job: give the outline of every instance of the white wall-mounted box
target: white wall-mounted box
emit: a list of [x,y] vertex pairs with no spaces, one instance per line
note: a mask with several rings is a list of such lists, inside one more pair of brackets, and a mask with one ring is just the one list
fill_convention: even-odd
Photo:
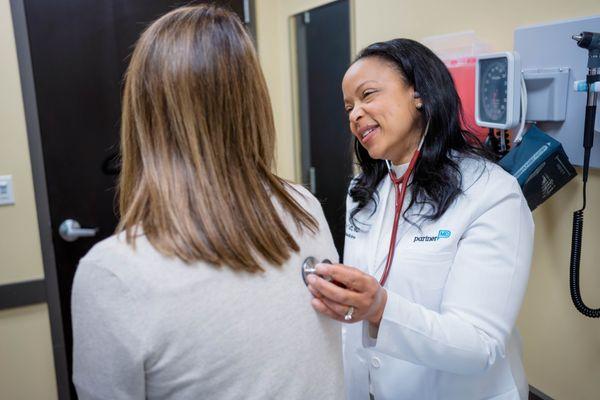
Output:
[[12,176],[8,175],[0,176],[0,206],[5,205],[11,205],[15,203],[14,199],[14,195],[13,186]]

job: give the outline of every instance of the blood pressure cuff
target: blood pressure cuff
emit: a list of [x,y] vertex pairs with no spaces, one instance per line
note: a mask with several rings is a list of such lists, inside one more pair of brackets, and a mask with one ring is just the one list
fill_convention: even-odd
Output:
[[554,139],[533,125],[524,135],[520,144],[515,147],[499,161],[499,165],[517,179],[531,210],[533,210],[556,192],[577,175],[576,171],[569,161],[560,142]]

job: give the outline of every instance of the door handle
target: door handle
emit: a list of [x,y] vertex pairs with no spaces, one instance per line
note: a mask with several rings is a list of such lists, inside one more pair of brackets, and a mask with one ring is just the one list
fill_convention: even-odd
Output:
[[60,224],[59,230],[59,234],[65,241],[72,242],[76,240],[81,237],[91,237],[95,236],[98,231],[98,228],[81,228],[80,224],[75,220],[71,219],[67,219]]

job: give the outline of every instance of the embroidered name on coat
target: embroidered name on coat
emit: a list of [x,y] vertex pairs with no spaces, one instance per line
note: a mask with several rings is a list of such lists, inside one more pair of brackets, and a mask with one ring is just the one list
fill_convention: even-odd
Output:
[[440,230],[437,236],[416,236],[413,238],[413,242],[434,242],[443,239],[449,238],[451,235],[451,231],[447,230]]

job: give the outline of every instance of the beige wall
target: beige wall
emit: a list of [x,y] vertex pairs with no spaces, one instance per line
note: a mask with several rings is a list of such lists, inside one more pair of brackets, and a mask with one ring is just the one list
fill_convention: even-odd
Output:
[[31,171],[23,106],[15,44],[9,2],[4,0],[0,4],[0,75],[0,175],[13,175],[15,206],[0,206],[0,284],[25,280],[43,278],[43,271]]
[[[524,361],[530,383],[555,399],[597,399],[600,392],[600,321],[585,318],[574,310],[569,296],[568,279],[572,211],[580,207],[581,187],[579,178],[534,212],[536,235],[532,273],[524,306],[518,323],[524,340]],[[471,30],[497,50],[512,50],[514,28],[524,25],[600,14],[600,3],[596,0],[493,1],[457,0],[446,2],[426,2],[419,0],[353,0],[352,5],[353,10],[354,52],[370,43],[402,36],[418,39],[434,35]],[[289,19],[292,15],[329,2],[302,0],[257,0],[258,25],[257,30],[260,56],[271,93],[278,132],[278,171],[282,176],[293,179],[297,176],[295,172],[296,153],[294,127]],[[582,286],[585,301],[596,307],[600,307],[600,271],[594,261],[600,259],[600,246],[594,246],[600,234],[600,171],[593,171],[588,185],[589,206],[586,211]]]
[[[0,82],[0,175],[13,175],[15,206],[0,206],[0,284],[43,278],[43,270],[27,138],[10,6],[8,0],[0,0]],[[0,311],[0,399],[52,399],[57,398],[47,305],[46,304]]]
[[57,399],[57,391],[53,363],[52,346],[48,316],[48,310],[46,304],[40,304],[27,307],[0,311],[0,399],[22,400],[39,399],[48,400]]

